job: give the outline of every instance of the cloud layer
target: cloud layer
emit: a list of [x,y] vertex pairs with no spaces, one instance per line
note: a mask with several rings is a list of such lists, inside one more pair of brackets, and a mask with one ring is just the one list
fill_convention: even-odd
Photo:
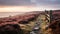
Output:
[[60,0],[0,0],[0,5],[9,5],[13,6],[12,5],[17,6],[21,6],[24,5],[22,6],[27,5],[60,5]]
[[56,9],[54,8],[60,9],[60,0],[0,0],[0,9],[2,5],[3,6],[27,6],[29,8],[31,5],[33,9],[33,7],[36,8],[37,6],[38,9],[43,8],[44,9],[49,8],[47,9],[51,8]]

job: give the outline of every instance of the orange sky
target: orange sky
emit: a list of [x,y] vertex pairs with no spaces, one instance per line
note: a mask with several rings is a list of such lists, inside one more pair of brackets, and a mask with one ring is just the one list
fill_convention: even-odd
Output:
[[28,6],[0,6],[0,12],[24,12],[35,11],[41,11],[42,9],[42,11],[46,9],[48,10],[53,9],[55,8],[48,8],[46,7],[42,8],[44,7],[40,7]]
[[48,10],[53,10],[57,9],[55,10],[60,9],[60,0],[0,0],[0,12],[22,12],[20,11],[24,12],[28,11],[26,12],[31,11],[35,11]]
[[6,6],[4,7],[0,7],[0,12],[9,12],[7,11],[12,12],[14,12],[19,11],[17,12],[23,11],[21,12],[28,11],[37,11],[41,10],[37,7],[25,6],[7,6],[9,7]]

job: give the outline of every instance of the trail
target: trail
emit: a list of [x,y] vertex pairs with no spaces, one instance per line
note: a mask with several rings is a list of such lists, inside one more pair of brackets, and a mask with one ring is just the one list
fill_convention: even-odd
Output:
[[40,15],[39,15],[35,22],[35,24],[31,32],[29,33],[32,34],[42,34],[40,26],[41,26],[42,20],[40,17],[42,16]]

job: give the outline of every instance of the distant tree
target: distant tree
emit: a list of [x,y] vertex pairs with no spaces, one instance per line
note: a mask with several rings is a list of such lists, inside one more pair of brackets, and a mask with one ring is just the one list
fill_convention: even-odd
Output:
[[8,16],[11,17],[11,15]]

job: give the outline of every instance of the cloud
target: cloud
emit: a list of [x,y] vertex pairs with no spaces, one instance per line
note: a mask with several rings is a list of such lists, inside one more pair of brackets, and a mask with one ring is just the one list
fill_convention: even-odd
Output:
[[[41,8],[40,7],[43,8],[47,8],[45,7],[51,8],[49,7],[54,8],[60,8],[60,0],[0,0],[0,6],[29,6],[27,7],[32,6]],[[41,6],[42,6],[43,7],[41,7]]]
[[41,5],[60,5],[60,0],[37,0],[37,3]]
[[22,6],[29,5],[60,5],[60,0],[0,0],[0,5],[8,5],[17,6],[21,6],[24,5]]
[[19,6],[20,5],[31,5],[30,1],[28,0],[0,0],[0,5],[15,5]]

